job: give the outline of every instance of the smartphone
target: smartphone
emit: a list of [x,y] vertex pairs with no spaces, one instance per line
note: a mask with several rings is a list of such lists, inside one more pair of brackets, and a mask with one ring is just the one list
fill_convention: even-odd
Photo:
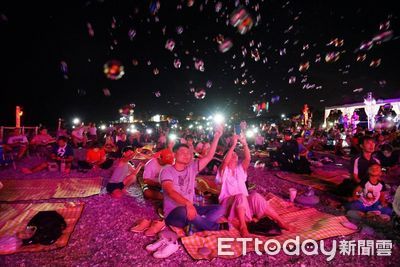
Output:
[[235,132],[236,135],[240,135],[241,133],[241,128],[240,124],[238,124],[234,126]]

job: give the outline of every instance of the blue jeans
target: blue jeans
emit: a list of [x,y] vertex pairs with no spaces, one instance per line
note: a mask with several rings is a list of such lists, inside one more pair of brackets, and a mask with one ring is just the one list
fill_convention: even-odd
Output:
[[194,205],[197,212],[197,216],[192,220],[188,220],[187,215],[186,207],[182,206],[177,207],[171,211],[168,215],[165,220],[166,224],[169,225],[182,228],[188,225],[188,224],[192,224],[197,231],[214,230],[219,230],[219,225],[216,221],[224,215],[225,211],[223,207],[219,205],[215,205],[201,206]]
[[358,210],[364,212],[373,211],[377,210],[381,212],[383,214],[391,215],[392,213],[392,209],[389,207],[383,207],[379,201],[370,206],[365,206],[362,201],[358,200],[346,204],[346,209],[351,210]]

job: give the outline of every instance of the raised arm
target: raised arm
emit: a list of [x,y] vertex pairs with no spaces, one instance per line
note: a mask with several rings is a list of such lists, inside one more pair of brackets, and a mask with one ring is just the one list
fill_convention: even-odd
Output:
[[237,144],[239,137],[238,135],[233,135],[232,138],[232,144],[225,157],[222,163],[220,169],[221,174],[231,159],[233,152]]
[[204,157],[199,160],[199,171],[200,171],[205,168],[210,161],[211,161],[214,156],[218,143],[220,137],[222,136],[223,130],[222,126],[219,126],[216,130],[214,134],[214,137],[210,148],[208,152]]
[[251,156],[249,148],[246,140],[246,136],[245,135],[241,135],[240,138],[240,142],[242,143],[244,150],[244,155],[245,157],[243,161],[242,162],[242,166],[245,171],[247,170],[250,164],[251,158]]

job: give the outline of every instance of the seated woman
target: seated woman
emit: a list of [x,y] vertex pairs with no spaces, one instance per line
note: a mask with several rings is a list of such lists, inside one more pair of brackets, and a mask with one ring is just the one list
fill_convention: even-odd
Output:
[[385,190],[386,192],[385,184],[380,180],[382,172],[380,165],[375,163],[369,167],[368,172],[368,182],[362,183],[358,190],[360,196],[358,200],[347,203],[346,208],[349,210],[358,210],[363,212],[378,211],[383,214],[390,215],[392,214],[392,209],[389,207],[385,198]]
[[[222,163],[217,174],[216,180],[222,183],[221,191],[219,198],[219,202],[226,210],[225,215],[230,223],[238,227],[242,236],[248,236],[249,232],[246,223],[253,220],[257,220],[267,216],[278,223],[280,227],[287,229],[277,213],[271,208],[266,200],[260,194],[256,193],[249,194],[246,187],[247,173],[251,158],[249,149],[246,140],[246,136],[241,136],[240,141],[244,148],[245,157],[242,163],[238,165],[238,157],[234,150],[240,136],[236,135],[233,138],[233,142]],[[238,225],[234,224],[238,221]]]

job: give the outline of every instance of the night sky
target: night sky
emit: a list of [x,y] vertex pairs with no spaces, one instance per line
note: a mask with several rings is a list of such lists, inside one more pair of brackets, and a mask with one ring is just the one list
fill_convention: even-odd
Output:
[[[305,102],[314,110],[321,110],[326,106],[362,101],[367,92],[372,91],[376,98],[400,98],[400,72],[399,9],[395,7],[395,1],[278,1],[274,0],[256,1],[159,1],[160,9],[155,8],[157,1],[92,0],[84,1],[2,1],[0,8],[1,63],[0,76],[1,95],[0,106],[0,125],[14,124],[14,109],[17,104],[24,106],[23,124],[45,123],[53,127],[60,116],[69,122],[75,115],[86,121],[114,120],[119,118],[118,109],[123,105],[135,103],[135,116],[146,116],[158,113],[184,116],[189,114],[208,115],[218,110],[227,114],[240,113],[244,117],[255,116],[250,105],[279,98],[278,102],[270,103],[270,115],[299,112]],[[241,35],[228,19],[239,7],[244,7],[253,19],[255,25],[246,33]],[[119,60],[124,67],[125,73],[119,80],[108,79],[102,69],[108,60]],[[225,53],[219,52],[217,40],[218,34],[231,40],[234,46]],[[196,99],[192,90],[206,89],[205,99]],[[325,57],[328,52],[336,52],[339,57],[336,61],[326,62]],[[176,45],[171,52],[164,47],[168,39],[173,39]],[[197,70],[194,65],[196,59],[204,61],[204,72]],[[371,41],[375,38],[370,49],[359,50],[361,43]],[[385,31],[393,35],[379,42],[376,36]],[[299,71],[300,64],[309,62],[309,70]],[[181,60],[181,68],[174,67],[174,59]],[[103,88],[109,89],[111,96],[104,95]],[[328,44],[337,37],[337,46]],[[62,62],[66,63],[68,69],[61,70]],[[295,83],[289,83],[290,77],[296,77]],[[94,31],[92,36],[89,31],[88,23]],[[365,54],[365,61],[356,60]],[[372,65],[380,59],[380,66]]]

